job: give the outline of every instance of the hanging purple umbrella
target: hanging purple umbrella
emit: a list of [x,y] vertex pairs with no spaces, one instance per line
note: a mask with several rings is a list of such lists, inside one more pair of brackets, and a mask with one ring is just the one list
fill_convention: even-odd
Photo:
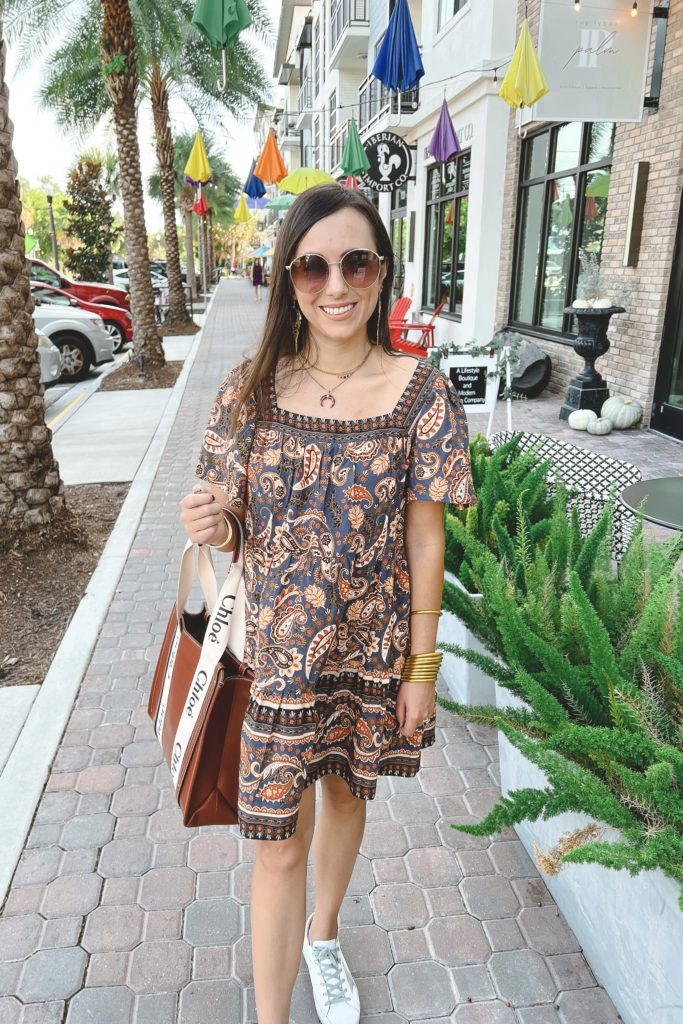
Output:
[[437,162],[442,164],[447,162],[459,153],[461,149],[451,118],[446,100],[444,99],[437,124],[433,135],[428,147],[430,154],[435,158]]
[[243,187],[243,192],[253,198],[260,198],[266,195],[266,189],[264,184],[261,179],[254,174],[254,169],[257,162],[253,159],[249,174]]

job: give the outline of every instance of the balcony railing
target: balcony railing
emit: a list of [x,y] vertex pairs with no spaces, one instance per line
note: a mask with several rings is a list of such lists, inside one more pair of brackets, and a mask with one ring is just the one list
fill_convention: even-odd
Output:
[[352,25],[368,26],[368,0],[333,0],[331,14],[331,52],[334,51],[345,30]]
[[303,82],[299,91],[297,104],[298,114],[301,115],[304,111],[312,109],[312,81],[310,77],[306,77]]
[[[392,115],[398,115],[398,96],[387,89],[374,77],[368,76],[359,88],[359,131],[368,130],[386,114],[390,111]],[[412,114],[419,107],[419,86],[409,91],[400,93],[400,114]]]

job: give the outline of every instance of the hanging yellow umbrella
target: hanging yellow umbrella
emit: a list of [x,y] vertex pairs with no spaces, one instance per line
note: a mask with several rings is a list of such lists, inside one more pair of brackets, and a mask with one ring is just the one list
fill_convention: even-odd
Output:
[[284,191],[296,194],[299,194],[314,186],[326,183],[330,183],[337,184],[336,180],[331,175],[324,171],[316,168],[302,167],[290,173],[279,182],[279,188]]
[[196,188],[211,181],[212,173],[202,138],[200,132],[196,132],[194,143],[184,170],[185,180]]
[[245,223],[250,220],[251,216],[247,203],[246,195],[243,192],[235,210],[234,219],[239,223]]
[[527,20],[525,19],[509,68],[501,84],[499,94],[512,108],[530,107],[549,91],[547,83],[537,55]]
[[286,176],[287,170],[277,143],[273,129],[270,128],[266,141],[252,173],[263,182],[270,183],[277,183]]

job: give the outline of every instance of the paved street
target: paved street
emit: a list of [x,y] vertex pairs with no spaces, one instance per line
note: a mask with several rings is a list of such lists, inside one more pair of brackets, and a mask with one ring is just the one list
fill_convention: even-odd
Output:
[[[191,486],[200,439],[219,380],[255,340],[266,305],[256,305],[247,281],[222,281],[142,521],[54,765],[0,921],[0,1024],[234,1024],[255,1021],[248,900],[253,844],[240,839],[236,828],[184,829],[145,707],[151,671],[173,599],[182,536],[176,503]],[[512,831],[489,840],[460,835],[449,823],[477,820],[496,801],[496,746],[493,732],[466,724],[439,708],[436,745],[423,753],[423,768],[416,779],[381,779],[376,799],[368,804],[368,828],[342,913],[341,943],[360,989],[363,1024],[393,1024],[418,1020],[431,1024],[616,1024],[619,1017],[588,967],[574,937],[557,910],[541,878]],[[297,980],[292,1018],[298,1024],[313,1024],[316,1020],[307,973]]]

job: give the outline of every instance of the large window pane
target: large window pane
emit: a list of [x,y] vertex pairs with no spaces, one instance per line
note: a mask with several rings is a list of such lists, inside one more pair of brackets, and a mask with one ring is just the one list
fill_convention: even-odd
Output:
[[424,303],[429,308],[434,308],[437,304],[436,297],[438,293],[438,284],[439,257],[438,247],[439,239],[438,224],[439,203],[428,207],[427,218],[427,238],[426,259],[425,292]]
[[543,280],[541,325],[556,331],[562,331],[564,311],[570,270],[571,248],[575,210],[576,179],[572,176],[551,181],[552,193],[551,212],[546,250],[545,276]]
[[599,259],[601,253],[611,176],[609,168],[587,174],[583,212],[583,221],[580,245],[582,249],[597,254]]
[[594,163],[605,160],[609,160],[612,157],[615,126],[614,122],[596,122],[591,127],[591,131],[589,147],[588,163]]
[[543,206],[544,186],[540,184],[523,189],[520,213],[520,224],[519,245],[517,253],[517,262],[518,272],[513,314],[513,319],[517,321],[532,324],[534,311],[534,299],[538,264],[539,260]]
[[445,309],[450,309],[450,303],[452,284],[452,266],[455,204],[453,200],[441,206],[444,213],[444,220],[442,236],[441,255],[440,288],[437,304],[445,303]]
[[557,132],[556,148],[553,171],[558,172],[574,168],[579,164],[583,124],[578,122],[571,122],[561,127]]
[[530,139],[526,149],[526,156],[524,174],[524,179],[530,179],[544,175],[547,170],[547,163],[549,136],[549,132],[546,131]]
[[454,301],[452,305],[453,312],[462,315],[463,304],[465,269],[465,261],[468,213],[468,199],[464,198],[460,200],[458,234],[455,265],[455,284]]

